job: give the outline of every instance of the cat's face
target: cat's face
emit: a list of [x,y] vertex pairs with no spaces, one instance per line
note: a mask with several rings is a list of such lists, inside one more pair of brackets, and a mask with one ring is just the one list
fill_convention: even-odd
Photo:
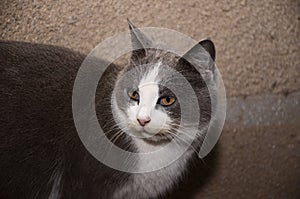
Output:
[[[180,106],[174,93],[164,85],[174,83],[166,71],[167,65],[161,60],[157,61],[157,62],[135,66],[129,66],[125,73],[120,76],[115,88],[114,99],[112,100],[113,108],[118,123],[120,127],[134,136],[142,138],[145,138],[156,141],[171,138],[176,129],[180,123]],[[167,82],[164,80],[170,80]]]
[[[147,37],[134,27],[130,27],[132,36],[132,45],[140,49],[132,52],[130,64],[126,66],[118,76],[112,95],[111,105],[116,124],[124,131],[133,136],[152,141],[159,141],[172,139],[176,134],[178,129],[181,125],[181,108],[178,98],[170,88],[170,85],[181,91],[182,87],[174,76],[170,69],[180,72],[183,77],[189,82],[195,92],[200,110],[200,115],[199,128],[201,128],[209,122],[211,110],[210,97],[205,81],[197,70],[186,59],[172,53],[161,50],[143,48],[143,42],[153,42],[147,40]],[[192,61],[203,64],[207,60],[211,60],[215,58],[215,51],[213,43],[209,40],[201,42],[184,55],[192,57]],[[184,89],[181,93],[181,98],[185,99],[185,103],[189,103],[189,95],[184,95]],[[187,104],[192,108],[197,106],[193,103]],[[203,70],[207,71],[210,66],[204,66]],[[202,52],[199,57],[196,52]],[[206,63],[211,64],[214,61]]]

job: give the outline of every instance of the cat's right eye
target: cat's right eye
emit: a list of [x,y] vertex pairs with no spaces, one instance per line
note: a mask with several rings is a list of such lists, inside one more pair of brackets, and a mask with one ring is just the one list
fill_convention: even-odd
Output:
[[139,95],[137,91],[130,91],[129,93],[129,97],[133,100],[135,101],[139,101]]

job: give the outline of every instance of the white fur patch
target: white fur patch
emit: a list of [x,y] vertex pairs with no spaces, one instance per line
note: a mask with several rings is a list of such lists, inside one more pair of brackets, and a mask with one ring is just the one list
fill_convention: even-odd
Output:
[[[161,64],[160,62],[152,68],[152,69],[145,73],[140,82],[138,86],[139,98],[139,103],[136,102],[135,104],[128,107],[127,111],[128,121],[129,127],[132,132],[131,134],[136,135],[140,135],[137,137],[151,137],[160,131],[161,129],[168,128],[167,123],[171,121],[167,113],[162,110],[156,109],[157,101],[159,97],[159,81],[158,77]],[[139,124],[138,119],[143,120],[150,119],[150,122],[143,127]]]
[[[163,109],[156,109],[157,103],[159,96],[159,72],[161,63],[159,63],[146,73],[142,78],[138,86],[140,99],[139,103],[135,102],[129,106],[125,115],[117,106],[116,99],[112,97],[112,110],[119,121],[117,122],[128,124],[127,128],[128,130],[138,134],[142,134],[147,133],[147,138],[150,135],[154,135],[160,130],[164,128],[169,128],[168,123],[170,123],[171,119]],[[129,196],[132,198],[155,198],[174,185],[181,176],[185,168],[186,162],[192,152],[188,150],[185,155],[181,157],[181,161],[177,161],[167,167],[157,171],[141,174],[132,174],[133,182],[125,185],[115,192],[113,198],[123,198]],[[133,136],[134,145],[135,144],[139,153],[156,151],[163,146],[160,145],[152,145],[142,139]],[[175,149],[167,152],[168,153],[160,154],[152,160],[158,162],[162,160],[167,156],[171,156]],[[137,118],[144,118],[149,116],[152,120],[143,127],[138,123]],[[139,159],[138,164],[139,168],[143,168],[150,163]]]
[[161,62],[160,62],[155,66],[154,66],[152,70],[148,71],[142,78],[140,82],[139,87],[142,86],[144,86],[148,84],[157,84],[158,82],[158,78],[157,80],[159,72],[159,71],[161,64]]
[[[182,176],[186,168],[186,164],[188,159],[192,156],[192,150],[187,150],[184,155],[180,157],[181,158],[168,166],[159,170],[153,172],[137,174],[133,174],[133,182],[125,185],[115,192],[113,198],[122,198],[125,196],[129,196],[133,199],[146,198],[156,198],[163,195],[168,190],[174,186]],[[155,151],[162,146],[157,146],[151,145],[145,142],[140,139],[135,138],[135,143],[139,149],[143,149],[143,151]],[[165,158],[166,156],[170,156],[173,151],[169,151],[169,153],[165,154],[160,154],[152,161],[158,161]],[[143,162],[139,161],[139,167],[145,167],[143,166],[150,163],[148,162]]]

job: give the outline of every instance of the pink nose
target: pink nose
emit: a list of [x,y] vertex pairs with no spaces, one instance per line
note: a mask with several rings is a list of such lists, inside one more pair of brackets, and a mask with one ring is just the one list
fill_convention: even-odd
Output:
[[138,121],[140,125],[144,127],[145,125],[151,121],[151,120],[152,119],[148,118],[143,119],[145,118],[141,119],[137,118],[137,122]]

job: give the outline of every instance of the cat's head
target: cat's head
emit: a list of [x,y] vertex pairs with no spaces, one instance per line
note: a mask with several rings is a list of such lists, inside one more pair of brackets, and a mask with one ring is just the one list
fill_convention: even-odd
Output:
[[[171,69],[180,73],[187,80],[194,90],[197,97],[196,101],[198,102],[200,114],[199,125],[199,132],[205,129],[211,118],[211,98],[208,89],[207,82],[213,81],[214,71],[215,49],[213,42],[209,40],[202,41],[191,49],[182,57],[170,52],[164,50],[144,47],[146,43],[154,42],[145,35],[131,23],[129,22],[132,43],[134,50],[131,55],[130,62],[122,71],[118,76],[112,96],[112,109],[116,122],[121,129],[139,138],[156,142],[164,141],[173,138],[181,124],[181,105],[175,93],[169,87],[171,85],[180,91],[184,99],[184,103],[186,103],[192,108],[196,107],[195,101],[191,100],[191,96],[183,90],[182,84]],[[201,68],[204,72],[208,74],[209,81],[204,81],[204,77],[195,69],[195,65]]]

